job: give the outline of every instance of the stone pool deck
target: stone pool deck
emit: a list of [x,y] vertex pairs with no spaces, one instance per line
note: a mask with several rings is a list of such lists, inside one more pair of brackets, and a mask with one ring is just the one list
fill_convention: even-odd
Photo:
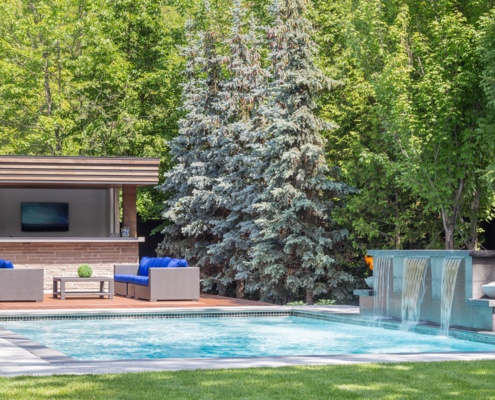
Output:
[[[366,354],[307,356],[261,357],[243,358],[131,360],[107,361],[78,361],[54,350],[18,336],[0,328],[0,376],[7,377],[26,375],[77,374],[99,374],[153,371],[169,371],[203,369],[245,368],[256,367],[273,367],[303,365],[331,365],[380,362],[402,362],[495,359],[495,352],[485,353],[433,353],[411,354],[407,353],[397,354]],[[0,303],[0,315],[7,316],[46,314],[58,314],[117,313],[121,314],[140,312],[191,311],[195,308],[201,311],[232,311],[233,306],[240,311],[302,309],[334,314],[354,316],[360,313],[358,307],[344,306],[282,307],[264,303],[205,295],[197,302],[161,302],[153,303],[117,297],[111,300],[105,299],[82,299],[72,298],[65,300],[51,299],[48,295],[42,303]]]

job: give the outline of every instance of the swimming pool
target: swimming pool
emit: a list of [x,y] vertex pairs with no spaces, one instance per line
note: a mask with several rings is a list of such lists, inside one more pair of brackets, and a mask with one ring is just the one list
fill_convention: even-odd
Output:
[[244,313],[231,315],[218,313],[177,314],[120,316],[114,315],[96,318],[90,316],[86,318],[37,318],[30,320],[0,321],[0,326],[63,353],[76,360],[114,360],[137,359],[200,358],[254,357],[344,354],[419,353],[444,352],[495,352],[495,344],[477,342],[368,326],[361,326],[333,320],[329,317],[314,316],[294,313],[258,313],[254,314]]

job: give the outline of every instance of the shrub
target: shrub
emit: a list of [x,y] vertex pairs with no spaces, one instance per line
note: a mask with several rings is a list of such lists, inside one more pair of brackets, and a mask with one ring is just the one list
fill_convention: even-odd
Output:
[[316,305],[332,305],[336,304],[336,301],[333,299],[321,299],[316,302]]
[[93,271],[89,264],[83,264],[78,267],[78,276],[84,278],[88,278],[92,276]]

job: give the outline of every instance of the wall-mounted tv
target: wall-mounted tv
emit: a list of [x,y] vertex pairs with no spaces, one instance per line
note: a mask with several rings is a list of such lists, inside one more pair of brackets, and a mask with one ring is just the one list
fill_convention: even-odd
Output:
[[22,231],[31,232],[59,232],[68,231],[69,227],[68,212],[68,203],[29,203],[21,203],[21,227]]

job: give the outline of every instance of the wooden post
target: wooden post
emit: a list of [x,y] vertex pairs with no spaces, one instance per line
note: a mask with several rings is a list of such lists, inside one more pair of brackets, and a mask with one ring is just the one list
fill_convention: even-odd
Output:
[[109,188],[110,214],[110,224],[109,228],[111,234],[120,232],[120,188]]
[[130,230],[129,235],[131,237],[137,237],[137,222],[136,199],[136,185],[124,185],[122,189],[123,209],[123,225],[128,226]]

